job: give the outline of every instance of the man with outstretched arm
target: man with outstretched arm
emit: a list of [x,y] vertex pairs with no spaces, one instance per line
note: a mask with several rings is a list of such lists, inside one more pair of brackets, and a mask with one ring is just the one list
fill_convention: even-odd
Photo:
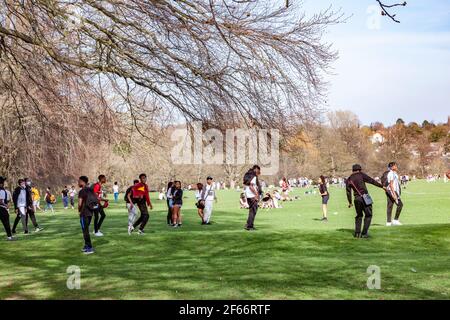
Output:
[[[354,234],[355,238],[368,238],[369,234],[368,232],[371,224],[372,216],[372,206],[371,199],[368,192],[366,184],[367,183],[371,184],[380,188],[384,188],[381,184],[366,174],[362,172],[362,168],[359,164],[355,164],[352,169],[353,173],[347,180],[347,184],[346,189],[349,208],[353,207],[352,200],[352,189],[354,194],[354,203],[356,212],[355,223],[355,232]],[[363,218],[364,216],[364,225],[362,231],[361,230]]]

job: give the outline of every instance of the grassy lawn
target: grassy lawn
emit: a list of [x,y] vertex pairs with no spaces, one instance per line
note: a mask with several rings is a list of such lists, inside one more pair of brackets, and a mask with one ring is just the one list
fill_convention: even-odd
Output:
[[[305,196],[303,190],[295,190],[302,200],[285,203],[283,209],[269,211],[259,210],[256,221],[257,232],[248,232],[243,229],[248,211],[238,209],[239,193],[235,191],[222,191],[218,193],[219,200],[213,213],[213,226],[201,226],[194,205],[194,194],[187,192],[183,210],[184,226],[177,230],[167,228],[165,202],[156,200],[145,236],[127,235],[127,214],[123,203],[110,205],[102,230],[106,237],[94,239],[95,255],[85,256],[80,252],[83,242],[77,215],[73,210],[63,211],[59,202],[56,214],[38,213],[38,219],[45,231],[27,236],[19,234],[16,242],[1,241],[0,256],[0,299],[450,299],[450,184],[439,183],[429,184],[421,181],[410,184],[404,194],[405,209],[401,220],[405,226],[385,228],[385,198],[381,190],[371,190],[376,203],[370,240],[356,240],[352,238],[354,210],[347,209],[344,190],[331,187],[330,218],[328,224],[318,221],[321,216],[319,196]],[[367,290],[366,283],[368,277],[366,270],[371,264],[381,267],[381,290]],[[81,267],[81,290],[67,290],[67,268],[72,265]]]

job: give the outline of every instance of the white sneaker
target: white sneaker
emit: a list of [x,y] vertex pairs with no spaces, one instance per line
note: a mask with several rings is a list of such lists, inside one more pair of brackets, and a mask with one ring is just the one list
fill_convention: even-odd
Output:
[[134,227],[132,226],[128,226],[128,234],[131,235],[134,230]]
[[103,233],[99,231],[96,233],[93,234],[98,237],[102,237],[103,235]]
[[399,220],[394,220],[393,223],[394,226],[402,226],[402,222],[401,224]]
[[387,222],[386,225],[388,227],[392,226],[392,223],[391,222]]

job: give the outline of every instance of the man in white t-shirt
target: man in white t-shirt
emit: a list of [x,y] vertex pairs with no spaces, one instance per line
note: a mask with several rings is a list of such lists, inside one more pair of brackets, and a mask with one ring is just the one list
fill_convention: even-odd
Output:
[[[398,174],[398,164],[392,161],[389,165],[389,172],[387,178],[388,188],[387,197],[387,226],[398,226],[402,225],[399,220],[403,208],[403,204],[401,198],[401,183]],[[397,206],[396,213],[394,220],[392,222],[392,214],[394,203]]]
[[249,207],[249,213],[247,221],[245,228],[246,230],[251,231],[255,230],[254,225],[255,216],[257,215],[258,205],[262,191],[259,184],[258,178],[261,174],[261,170],[259,166],[255,164],[252,169],[248,171],[244,177],[245,190],[244,191]]
[[114,198],[114,202],[116,203],[118,202],[119,194],[119,187],[118,182],[114,182],[113,189]]
[[205,202],[205,207],[203,211],[203,224],[207,225],[211,225],[210,221],[212,213],[214,200],[215,201],[217,201],[213,179],[210,175],[207,178],[207,183],[204,187],[201,193],[201,197]]

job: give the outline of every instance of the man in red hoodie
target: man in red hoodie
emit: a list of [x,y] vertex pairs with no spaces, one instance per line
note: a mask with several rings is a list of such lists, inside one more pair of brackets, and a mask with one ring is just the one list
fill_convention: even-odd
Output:
[[139,226],[138,234],[144,234],[144,229],[149,219],[148,206],[152,211],[153,207],[149,195],[149,189],[147,183],[147,177],[144,173],[139,175],[140,182],[134,185],[132,189],[133,200],[138,207],[141,214],[138,220],[135,222],[131,231],[132,231]]
[[100,229],[104,220],[106,216],[104,209],[108,206],[108,199],[105,198],[103,192],[102,187],[106,182],[106,176],[102,174],[98,176],[98,182],[93,185],[92,187],[93,191],[97,196],[100,205],[98,209],[94,211],[94,235],[98,237],[104,236]]

